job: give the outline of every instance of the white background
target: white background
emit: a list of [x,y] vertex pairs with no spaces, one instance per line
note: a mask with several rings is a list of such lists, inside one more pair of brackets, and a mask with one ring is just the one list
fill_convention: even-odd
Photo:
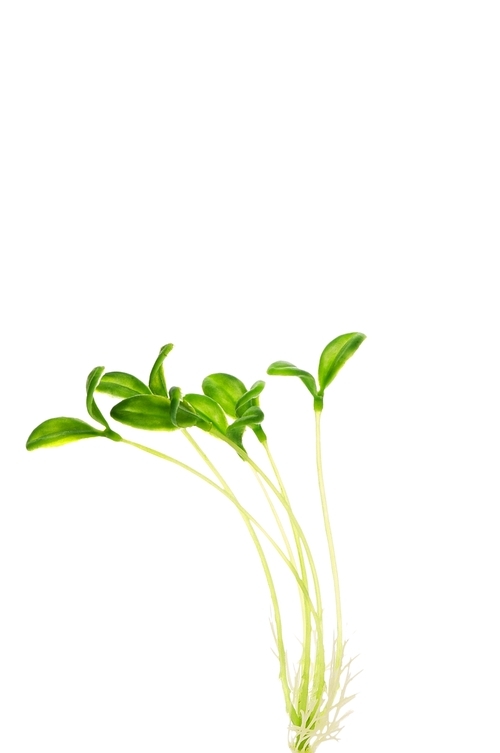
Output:
[[[0,523],[0,749],[6,753],[158,753],[166,751],[287,751],[286,724],[269,626],[270,598],[248,535],[231,504],[183,472],[125,446],[97,439],[28,454],[23,447],[33,426],[54,415],[85,417],[85,378],[96,364],[146,377],[161,345],[176,343],[167,363],[168,382],[193,392],[207,373],[227,370],[251,385],[275,359],[286,359],[314,372],[322,347],[339,333],[360,330],[369,337],[328,391],[324,419],[325,467],[343,588],[345,623],[359,670],[356,701],[340,742],[342,753],[464,750],[499,751],[498,576],[498,289],[500,134],[498,3],[485,1],[351,2],[40,2],[6,1],[0,16],[2,321],[2,459]],[[262,400],[270,440],[298,511],[313,539],[318,526],[310,400],[301,383],[269,378]],[[244,466],[215,447],[213,452],[250,506],[258,496]],[[192,457],[178,435],[158,435],[155,446],[184,458]]]

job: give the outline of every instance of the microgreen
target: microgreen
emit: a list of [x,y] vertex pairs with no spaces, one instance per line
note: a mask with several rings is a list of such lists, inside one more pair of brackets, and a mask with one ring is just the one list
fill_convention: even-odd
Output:
[[149,387],[152,393],[158,395],[166,397],[168,396],[163,364],[166,357],[173,348],[173,344],[167,344],[160,349],[160,353],[155,361],[150,374],[149,381]]
[[137,378],[129,374],[121,372],[109,372],[103,374],[96,388],[97,392],[107,393],[112,396],[125,398],[143,394],[152,394],[150,388]]
[[[96,367],[89,374],[86,384],[86,407],[97,428],[77,418],[60,417],[46,420],[32,431],[26,445],[28,450],[61,445],[87,438],[102,437],[129,445],[183,468],[217,490],[237,508],[253,542],[265,576],[273,608],[273,628],[279,664],[279,675],[289,720],[289,746],[292,751],[313,753],[323,741],[338,738],[344,720],[351,712],[344,709],[354,696],[346,693],[352,678],[351,659],[346,660],[340,594],[339,578],[323,475],[321,439],[321,420],[325,391],[366,337],[360,333],[349,333],[333,339],[320,354],[317,377],[287,361],[276,361],[269,366],[267,374],[279,376],[294,376],[301,380],[313,398],[315,422],[316,469],[320,502],[331,568],[331,583],[325,590],[335,603],[336,623],[329,653],[323,622],[323,590],[313,556],[304,531],[295,514],[286,488],[271,452],[263,426],[264,416],[260,403],[265,383],[259,379],[248,389],[240,379],[227,373],[212,373],[202,381],[202,393],[192,392],[184,394],[179,386],[167,387],[164,369],[165,358],[173,348],[172,344],[163,346],[151,369],[148,384],[128,373]],[[188,429],[199,429],[215,440],[224,442],[248,467],[257,480],[273,515],[278,532],[271,533],[243,506],[230,486]],[[289,666],[285,644],[279,597],[264,545],[266,541],[276,552],[296,586],[302,614],[302,650],[298,665],[294,670]],[[111,407],[110,417],[125,426],[153,432],[177,432],[187,440],[208,468],[209,476],[172,456],[122,436],[113,430],[96,403],[95,393],[104,393],[120,400]],[[267,470],[260,466],[243,443],[246,429],[251,429],[257,438]]]
[[46,420],[38,426],[30,435],[26,445],[28,450],[32,450],[44,447],[50,447],[57,446],[76,441],[85,438],[103,436],[103,433],[81,420],[74,418],[61,417]]
[[216,373],[208,376],[203,380],[202,389],[205,395],[211,398],[218,403],[227,415],[233,418],[238,418],[237,405],[240,400],[247,392],[246,388],[242,381],[231,375],[223,373]]

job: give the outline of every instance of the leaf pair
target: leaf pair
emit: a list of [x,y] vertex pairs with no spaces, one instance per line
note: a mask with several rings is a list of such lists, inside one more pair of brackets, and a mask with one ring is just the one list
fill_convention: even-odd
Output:
[[[171,402],[168,398],[167,387],[163,367],[163,361],[174,346],[169,344],[162,347],[151,371],[148,388],[142,381],[131,375],[123,372],[110,372],[103,375],[104,367],[96,367],[88,376],[86,385],[87,395],[86,403],[89,415],[105,428],[100,431],[80,419],[65,417],[54,418],[43,422],[30,434],[26,444],[28,451],[44,447],[57,446],[89,437],[102,436],[118,441],[122,438],[112,430],[95,402],[94,394],[97,391],[126,399],[112,409],[111,415],[124,423],[137,426],[141,421],[149,425],[143,428],[164,428],[159,424],[167,422],[169,431],[180,425],[195,425],[199,420],[180,406],[180,400],[174,400],[174,410],[171,412]],[[128,399],[133,399],[138,396],[146,396],[152,398],[159,396],[168,401],[168,411],[165,411],[165,402],[158,406],[158,401],[149,402],[144,406],[136,401],[124,406]],[[131,417],[134,423],[121,419],[120,415]]]
[[79,419],[68,417],[61,417],[49,419],[43,422],[33,430],[28,438],[26,445],[28,450],[58,446],[90,437],[105,437],[119,442],[122,438],[112,430],[95,402],[94,394],[105,367],[96,367],[88,376],[86,384],[86,400],[87,410],[90,416],[105,428],[101,431]]
[[250,406],[243,412],[242,416],[235,420],[228,428],[225,436],[242,449],[244,449],[242,442],[244,432],[247,427],[252,429],[260,441],[264,441],[266,437],[261,425],[264,419],[264,415],[261,409],[257,406]]
[[[266,438],[261,425],[265,417],[259,406],[259,396],[266,384],[262,381],[257,381],[248,391],[241,380],[229,374],[223,373],[216,373],[208,376],[204,379],[202,385],[203,395],[193,394],[186,394],[185,399],[199,415],[210,421],[216,430],[243,450],[242,439],[245,429],[250,426],[261,441]],[[229,424],[227,416],[236,420]]]
[[318,369],[318,386],[312,374],[299,368],[287,361],[277,361],[270,365],[267,371],[270,375],[293,376],[300,378],[314,398],[314,404],[315,410],[322,410],[324,393],[346,361],[352,356],[366,337],[360,333],[349,333],[337,337],[325,347],[320,357]]
[[[243,449],[242,438],[246,426],[251,427],[260,439],[265,438],[261,425],[264,416],[258,405],[258,398],[264,387],[264,381],[256,382],[249,391],[242,382],[232,375],[220,373],[208,376],[202,383],[203,394],[189,393],[183,398],[179,387],[172,387],[168,392],[163,369],[163,362],[173,346],[167,345],[162,348],[150,374],[149,387],[133,376],[122,372],[112,372],[103,376],[97,390],[125,399],[112,408],[111,415],[117,421],[139,429],[167,431],[195,426],[209,432],[212,427]],[[228,424],[227,416],[235,419],[234,423]]]
[[254,406],[258,406],[258,399],[265,386],[265,382],[261,381],[256,381],[248,391],[242,381],[231,375],[224,373],[217,373],[208,376],[203,380],[202,387],[204,394],[211,398],[220,405],[227,415],[236,419],[242,417],[248,408]]
[[[183,400],[180,387],[172,387],[168,392],[163,363],[174,345],[168,344],[162,347],[150,373],[149,386],[131,374],[116,371],[104,374],[104,367],[95,367],[87,378],[87,409],[90,416],[103,426],[103,430],[98,430],[79,419],[61,417],[43,422],[32,432],[27,442],[27,449],[63,444],[92,436],[103,436],[117,440],[122,439],[111,428],[96,403],[94,393],[99,392],[123,399],[111,409],[111,417],[124,424],[141,429],[157,431],[173,431],[178,428],[196,426],[208,432],[214,426],[218,432],[242,448],[242,436],[247,426],[252,428],[261,441],[266,438],[261,426],[264,416],[258,405],[258,398],[264,387],[264,381],[256,382],[248,391],[242,382],[234,376],[220,373],[208,376],[203,383],[203,395],[189,394]],[[226,415],[235,419],[229,426]]]
[[167,344],[161,348],[150,374],[148,386],[136,377],[124,372],[110,372],[102,377],[97,390],[124,399],[111,409],[111,418],[134,428],[156,431],[171,431],[192,426],[198,426],[208,431],[212,425],[203,418],[197,415],[190,405],[183,400],[180,387],[173,387],[168,391],[164,370],[164,360],[173,348],[173,344]]
[[124,372],[110,372],[103,375],[96,389],[99,392],[105,393],[115,397],[127,398],[139,395],[156,395],[168,398],[168,394],[163,363],[168,353],[170,353],[174,346],[170,343],[162,347],[158,356],[152,368],[149,379],[149,387],[135,376]]
[[185,402],[191,407],[198,416],[211,424],[216,430],[225,435],[228,427],[228,422],[225,413],[219,404],[209,396],[192,393],[187,393],[184,398]]

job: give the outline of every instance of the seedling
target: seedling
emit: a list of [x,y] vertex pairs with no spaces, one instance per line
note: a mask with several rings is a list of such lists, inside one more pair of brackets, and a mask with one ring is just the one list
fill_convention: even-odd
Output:
[[[260,406],[260,399],[265,383],[258,380],[248,389],[240,379],[227,373],[213,373],[203,380],[201,393],[183,393],[177,385],[167,389],[163,362],[173,347],[171,343],[162,348],[151,370],[148,384],[125,372],[105,372],[104,367],[95,367],[87,379],[87,411],[99,428],[75,418],[60,417],[47,420],[34,429],[27,441],[27,450],[61,445],[90,437],[102,437],[129,445],[183,468],[216,489],[236,506],[252,539],[265,575],[271,600],[280,679],[289,721],[289,746],[291,750],[312,753],[326,740],[337,740],[344,720],[352,712],[344,707],[355,697],[347,692],[352,678],[351,659],[346,659],[338,571],[323,477],[321,439],[321,420],[325,391],[365,338],[362,333],[348,333],[335,338],[324,349],[319,359],[318,378],[286,361],[275,361],[267,370],[270,375],[299,377],[311,395],[315,419],[316,465],[320,501],[330,561],[332,584],[326,588],[328,596],[333,592],[336,626],[331,637],[324,635],[322,589],[313,555],[304,532],[293,510],[286,488],[270,450],[263,424],[264,414]],[[269,533],[243,505],[192,434],[191,429],[201,431],[226,445],[256,475],[276,523],[277,533]],[[150,447],[125,438],[113,430],[96,403],[95,393],[105,393],[119,400],[110,411],[111,418],[130,427],[152,431],[180,432],[192,446],[209,470],[208,476],[175,458]],[[296,586],[302,614],[302,639],[300,660],[296,668],[289,666],[285,646],[282,619],[277,591],[264,546],[264,540],[276,551]],[[251,429],[261,446],[267,470],[263,470],[242,443],[247,429]]]

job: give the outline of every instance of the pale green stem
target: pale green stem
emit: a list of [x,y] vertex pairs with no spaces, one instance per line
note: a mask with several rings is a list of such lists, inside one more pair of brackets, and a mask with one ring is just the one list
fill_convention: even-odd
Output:
[[316,695],[319,704],[325,684],[325,661],[322,616],[323,611],[319,579],[311,550],[304,533],[298,521],[293,512],[288,499],[273,483],[261,468],[251,459],[247,453],[221,434],[217,434],[220,438],[227,442],[259,475],[263,479],[279,500],[286,510],[293,528],[296,530],[306,554],[313,579],[316,602],[316,609],[317,617],[313,611],[317,628],[317,653],[315,666],[314,683],[316,690]]
[[335,665],[335,670],[339,671],[341,667],[343,650],[343,642],[342,619],[339,578],[335,552],[333,542],[329,513],[327,504],[322,465],[321,442],[321,432],[320,423],[321,411],[315,411],[316,433],[316,458],[319,488],[324,522],[327,540],[333,580],[335,596],[336,618],[337,635],[336,640]]
[[224,441],[236,451],[238,455],[252,467],[266,483],[276,496],[288,513],[292,525],[297,531],[307,556],[312,575],[315,588],[317,611],[321,616],[322,610],[322,605],[319,581],[315,565],[310,548],[304,533],[287,500],[283,494],[273,483],[265,473],[250,457],[247,452],[243,450],[221,433],[214,429],[210,433]]
[[[298,704],[299,712],[307,709],[309,690],[309,683],[311,659],[311,617],[310,610],[308,610],[302,592],[301,595],[301,603],[304,638],[301,663],[302,667],[302,677],[299,691]],[[263,441],[263,445],[272,468],[277,480],[286,505],[287,511],[291,510],[291,504],[279,471],[269,448],[267,441]],[[299,535],[296,528],[292,523],[292,528],[300,566],[301,577],[305,585],[308,590],[308,580],[306,567]]]
[[252,469],[255,477],[265,496],[285,544],[288,555],[288,557],[296,569],[297,567],[293,550],[282,522],[278,514],[275,506],[263,481],[256,471]]
[[309,595],[304,586],[296,569],[283,551],[276,542],[263,527],[238,501],[231,492],[221,487],[208,477],[195,469],[179,460],[147,446],[122,438],[122,442],[146,452],[176,465],[188,471],[204,481],[214,488],[235,504],[241,514],[247,516],[249,521],[258,528],[267,539],[283,560],[294,576],[306,598],[314,616],[317,620],[317,612],[310,599]]
[[269,566],[262,547],[249,519],[249,515],[240,504],[227,483],[202,449],[186,429],[181,430],[204,461],[216,476],[232,500],[236,505],[241,513],[248,530],[256,547],[264,570],[270,593],[275,616],[277,645],[278,649],[278,655],[280,666],[280,677],[283,689],[287,713],[293,718],[298,719],[297,713],[292,704],[291,699],[291,692],[288,683],[286,654],[284,646],[281,614],[276,590]]
[[219,491],[225,494],[224,490],[208,477],[198,471],[190,466],[174,458],[154,449],[127,439],[121,438],[122,442],[174,464],[186,470],[195,475]]
[[244,461],[248,462],[251,467],[254,468],[281,502],[286,505],[282,494],[265,473],[250,457],[247,452],[239,447],[239,446],[229,439],[223,434],[214,428],[212,428],[210,434],[220,439],[233,448]]

